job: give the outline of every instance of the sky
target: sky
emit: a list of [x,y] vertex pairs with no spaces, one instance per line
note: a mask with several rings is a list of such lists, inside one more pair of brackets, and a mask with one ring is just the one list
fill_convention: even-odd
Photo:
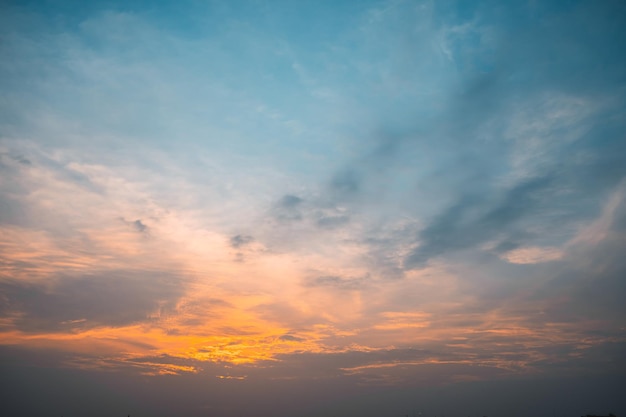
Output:
[[621,1],[305,1],[23,1],[1,1],[0,5],[0,414],[37,416],[377,416],[578,416],[586,414],[626,414],[626,281],[626,4]]

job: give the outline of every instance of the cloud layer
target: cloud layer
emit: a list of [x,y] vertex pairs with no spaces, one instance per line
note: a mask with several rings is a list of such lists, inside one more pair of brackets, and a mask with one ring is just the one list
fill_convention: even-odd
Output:
[[[31,378],[20,366],[34,356],[72,381],[81,380],[73,372],[186,378],[185,387],[209,380],[216,391],[246,380],[246,393],[264,392],[259,381],[296,382],[334,398],[319,381],[349,395],[391,389],[462,384],[469,393],[473,382],[594,377],[621,378],[626,374],[624,320],[626,228],[626,58],[619,48],[626,40],[626,8],[618,2],[558,2],[519,4],[374,1],[330,4],[277,2],[193,3],[154,7],[139,3],[74,6],[34,2],[2,6],[0,37],[0,343],[2,358],[17,363],[11,372]],[[227,401],[212,411],[233,416],[242,411]]]

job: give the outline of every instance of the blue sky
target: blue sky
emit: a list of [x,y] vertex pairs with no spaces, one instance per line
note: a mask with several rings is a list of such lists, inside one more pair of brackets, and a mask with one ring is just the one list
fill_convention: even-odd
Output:
[[[265,1],[167,2],[7,2],[0,8],[0,350],[12,413],[25,406],[21,399],[32,391],[43,399],[28,410],[35,414],[54,406],[69,413],[224,415],[285,415],[298,408],[303,416],[338,412],[415,414],[419,397],[425,414],[512,414],[522,403],[531,413],[624,413],[625,404],[609,393],[624,380],[626,241],[626,59],[624,53],[626,9],[619,1],[487,2],[397,1],[348,2]],[[76,395],[93,395],[107,408],[76,402],[69,393],[46,394],[46,381],[65,381]],[[108,390],[126,379],[137,382],[127,395]],[[565,383],[571,392],[587,392],[587,398],[574,401],[563,395]],[[551,409],[537,391],[539,385],[556,400]],[[502,400],[485,406],[493,389]]]

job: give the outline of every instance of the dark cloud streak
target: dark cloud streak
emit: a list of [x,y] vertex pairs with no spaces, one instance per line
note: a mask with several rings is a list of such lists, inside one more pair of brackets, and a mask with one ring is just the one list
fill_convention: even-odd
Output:
[[182,295],[182,288],[177,277],[161,272],[111,271],[106,273],[79,277],[67,277],[57,278],[53,284],[49,285],[11,281],[0,282],[0,292],[3,296],[1,309],[4,314],[15,317],[14,324],[20,330],[27,332],[69,332],[101,326],[122,326],[138,322],[149,321],[149,316],[160,309],[174,309],[176,300]]
[[[418,113],[410,128],[386,130],[397,132],[380,134],[357,158],[331,176],[328,194],[331,202],[352,203],[351,208],[358,211],[362,205],[378,204],[386,199],[399,199],[388,193],[399,176],[414,175],[417,192],[404,195],[395,203],[409,208],[424,199],[443,202],[444,206],[430,217],[413,242],[418,247],[406,256],[404,264],[407,269],[422,267],[432,258],[463,249],[475,249],[494,239],[499,251],[526,244],[541,243],[562,244],[567,237],[564,231],[577,222],[590,220],[601,210],[601,203],[626,175],[626,141],[623,133],[626,128],[622,110],[626,102],[626,58],[607,46],[626,38],[623,22],[626,8],[616,2],[590,4],[582,2],[556,9],[549,5],[486,9],[484,4],[473,11],[479,25],[482,19],[496,19],[501,22],[491,39],[481,38],[471,47],[485,58],[482,68],[458,68],[462,83],[447,98],[447,106],[434,118],[421,121]],[[537,141],[542,148],[528,158],[526,175],[514,174],[512,161],[522,152],[531,152],[519,147],[531,140]],[[476,39],[457,38],[451,45],[453,56],[457,56]],[[572,110],[567,100],[584,102]],[[520,114],[525,114],[526,120],[515,121]],[[554,102],[554,97],[562,97],[563,102]],[[530,126],[536,130],[524,132]]]

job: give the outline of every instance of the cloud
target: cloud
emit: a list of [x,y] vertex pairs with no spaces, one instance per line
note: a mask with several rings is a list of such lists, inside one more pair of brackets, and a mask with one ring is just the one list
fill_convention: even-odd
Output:
[[146,231],[149,228],[144,224],[143,224],[141,220],[138,219],[133,222],[132,223],[134,227],[137,231],[141,233]]
[[306,283],[307,286],[316,287],[329,287],[338,289],[343,290],[361,290],[365,288],[367,282],[367,278],[348,278],[337,276],[321,276],[311,279],[307,280]]
[[233,248],[238,249],[245,246],[254,241],[254,237],[247,235],[239,235],[241,234],[233,236],[230,240],[230,244]]
[[[556,320],[565,321],[580,321],[582,327],[584,322],[600,320],[605,323],[604,327],[598,326],[595,330],[604,334],[614,334],[620,321],[626,317],[626,312],[620,306],[620,297],[626,290],[626,285],[622,278],[626,272],[626,263],[622,254],[626,247],[626,203],[624,199],[624,190],[623,185],[612,194],[606,205],[604,212],[591,227],[598,233],[597,225],[602,225],[605,229],[600,239],[573,239],[573,244],[566,253],[566,264],[556,271],[548,283],[536,292],[534,296],[547,302],[545,312]],[[580,235],[588,237],[588,230],[583,230]],[[555,300],[552,304],[549,300]]]
[[292,341],[299,342],[305,340],[305,339],[289,334],[284,334],[286,335],[282,335],[278,338],[281,340],[288,341]]
[[7,317],[11,317],[14,327],[25,332],[73,332],[101,326],[119,327],[135,323],[150,322],[150,317],[161,310],[174,310],[178,299],[184,294],[181,279],[163,272],[113,270],[105,273],[95,274],[79,277],[57,277],[44,284],[26,283],[18,281],[2,281],[0,285],[3,301],[2,310]]
[[553,261],[561,259],[564,255],[562,249],[551,247],[524,247],[511,250],[499,256],[509,262],[517,264],[534,264],[536,263]]
[[332,179],[330,185],[332,191],[338,194],[340,198],[345,198],[355,194],[361,191],[361,175],[357,174],[354,170],[347,170],[337,173]]
[[274,217],[278,220],[287,222],[292,221],[297,221],[302,219],[301,207],[302,207],[304,200],[296,195],[286,194],[276,203],[273,209],[273,213]]
[[349,222],[350,218],[348,215],[332,215],[328,216],[322,214],[316,221],[317,226],[324,228],[330,228],[328,229],[334,228],[340,226]]
[[[379,125],[356,139],[352,158],[329,175],[327,195],[320,199],[347,206],[353,220],[355,213],[371,215],[377,210],[393,210],[420,220],[423,229],[414,237],[413,250],[404,258],[405,269],[421,267],[431,259],[457,251],[478,249],[494,239],[502,246],[558,246],[569,239],[576,224],[593,216],[598,201],[626,175],[623,162],[623,122],[618,113],[624,102],[623,94],[610,88],[613,82],[624,82],[614,69],[624,67],[626,60],[609,52],[606,46],[612,42],[610,33],[620,33],[618,21],[606,8],[580,4],[557,11],[545,6],[532,12],[524,7],[489,10],[482,4],[471,8],[470,18],[453,22],[467,36],[454,36],[447,40],[446,54],[457,66],[456,78],[445,84],[449,89],[438,91],[436,111],[425,112],[416,104],[405,109],[413,114],[397,117],[381,112],[376,119]],[[588,38],[572,31],[578,22],[584,26],[606,19],[611,29]],[[587,62],[610,62],[610,81],[604,82],[604,69],[583,62],[569,51],[580,48]],[[400,19],[397,8],[377,14],[377,19]],[[538,13],[551,22],[550,26],[539,26],[531,13]],[[463,66],[470,55],[475,66]],[[406,67],[412,66],[411,56],[407,51]],[[447,8],[440,6],[431,13],[444,12]],[[591,79],[581,78],[582,73],[593,74]],[[415,95],[413,100],[418,104],[423,97]],[[575,74],[565,69],[579,67]],[[546,38],[554,39],[550,44],[542,41]]]
[[[572,154],[567,160],[561,160],[557,151],[549,157],[543,156],[542,175],[529,178],[522,177],[506,188],[495,184],[503,179],[491,175],[492,186],[479,186],[480,194],[469,194],[460,190],[461,197],[428,222],[418,235],[418,247],[406,260],[407,267],[416,267],[431,258],[453,251],[478,247],[488,241],[495,240],[512,245],[544,243],[545,244],[564,243],[571,235],[563,234],[576,223],[589,218],[598,210],[598,205],[591,197],[602,198],[626,176],[626,171],[615,161],[614,152],[622,152],[624,144],[617,133],[594,128],[559,150]],[[472,184],[467,184],[467,189],[477,188]]]
[[503,192],[497,197],[501,200],[491,204],[479,197],[469,196],[462,198],[455,204],[443,212],[422,230],[419,235],[419,247],[406,258],[406,265],[410,267],[419,266],[433,257],[444,254],[448,251],[459,250],[479,246],[486,241],[503,236],[508,237],[516,223],[527,216],[533,215],[544,201],[552,181],[551,177],[542,177],[521,182],[510,189]]

